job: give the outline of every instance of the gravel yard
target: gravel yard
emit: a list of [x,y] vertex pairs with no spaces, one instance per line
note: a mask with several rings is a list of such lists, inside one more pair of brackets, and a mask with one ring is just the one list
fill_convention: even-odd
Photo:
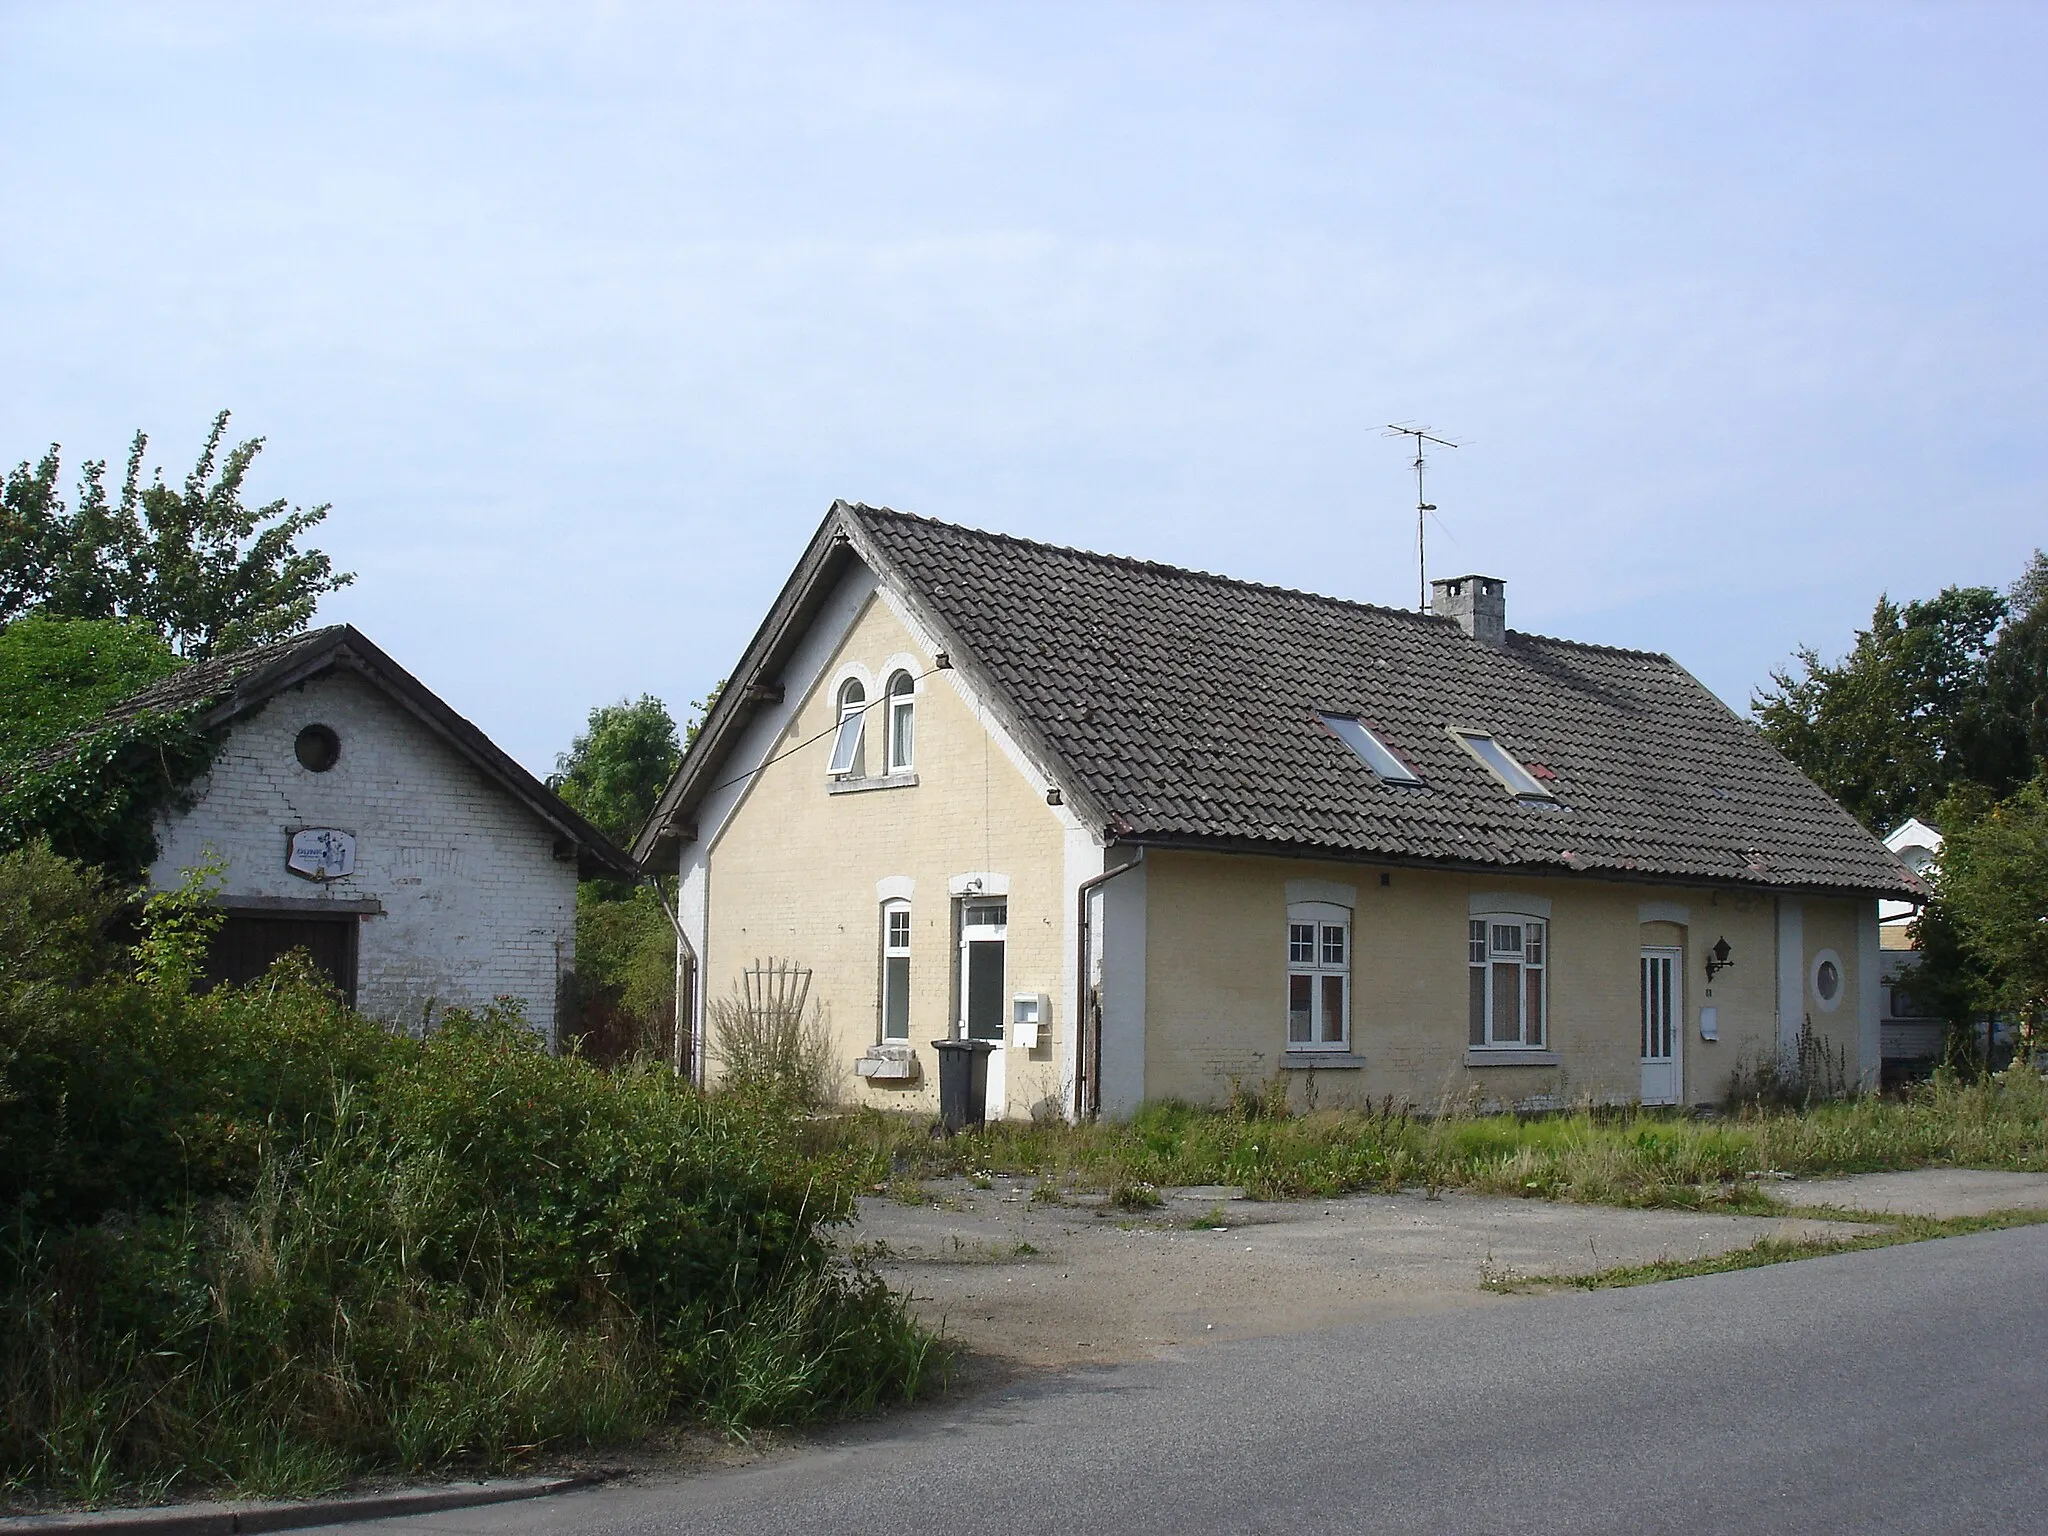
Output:
[[[932,1181],[924,1205],[865,1198],[850,1243],[866,1246],[891,1284],[914,1295],[918,1312],[979,1355],[1037,1367],[1130,1360],[1205,1341],[1274,1334],[1467,1307],[1512,1305],[1487,1283],[1705,1256],[1749,1245],[1759,1237],[1845,1237],[1871,1229],[1851,1223],[1608,1207],[1422,1191],[1291,1202],[1254,1202],[1221,1187],[1162,1191],[1162,1207],[1133,1214],[1098,1201],[1051,1204],[1032,1201],[1033,1180],[997,1178],[985,1189],[961,1179]],[[1850,1206],[1853,1181],[1831,1181],[1830,1203]],[[1804,1204],[1804,1189],[1780,1187],[1777,1192]]]

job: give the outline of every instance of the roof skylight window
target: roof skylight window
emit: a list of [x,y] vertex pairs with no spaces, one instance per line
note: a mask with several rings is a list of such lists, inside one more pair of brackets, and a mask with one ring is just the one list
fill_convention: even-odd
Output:
[[1516,798],[1552,802],[1556,798],[1530,771],[1491,736],[1485,733],[1454,729],[1452,733],[1462,746],[1494,774]]
[[1407,784],[1420,784],[1421,780],[1372,730],[1356,717],[1322,714],[1320,718],[1326,727],[1356,754],[1383,781]]

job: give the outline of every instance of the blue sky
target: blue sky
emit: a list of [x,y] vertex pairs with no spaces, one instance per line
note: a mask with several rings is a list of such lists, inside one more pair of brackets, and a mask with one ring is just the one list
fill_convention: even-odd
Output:
[[168,474],[182,477],[216,408],[268,441],[255,490],[335,507],[319,541],[359,577],[322,615],[355,622],[536,771],[545,771],[593,704],[650,690],[681,711],[729,667],[834,496],[1381,603],[1414,602],[1412,481],[1388,420],[1427,422],[1464,445],[1434,466],[1431,566],[1505,576],[1514,627],[1671,652],[1738,708],[1799,643],[1840,651],[1877,596],[2011,580],[2048,532],[2048,7],[1026,4],[127,7],[0,2],[0,457],[119,458],[139,425]]

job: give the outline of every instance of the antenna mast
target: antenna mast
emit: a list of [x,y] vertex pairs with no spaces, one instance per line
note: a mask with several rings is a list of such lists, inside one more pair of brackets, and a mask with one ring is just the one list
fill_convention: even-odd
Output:
[[1413,437],[1416,457],[1413,462],[1417,489],[1418,608],[1424,612],[1428,612],[1428,595],[1425,548],[1425,516],[1436,511],[1435,506],[1426,501],[1424,494],[1425,444],[1433,444],[1447,448],[1457,448],[1458,444],[1434,435],[1425,429],[1388,424],[1387,434]]

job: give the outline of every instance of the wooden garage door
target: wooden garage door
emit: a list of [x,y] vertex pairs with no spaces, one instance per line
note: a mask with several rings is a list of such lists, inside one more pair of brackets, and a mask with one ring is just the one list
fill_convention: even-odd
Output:
[[333,979],[351,1005],[355,1002],[357,918],[353,914],[333,917],[230,912],[217,936],[206,968],[210,981],[240,984],[261,978],[279,956],[296,949],[305,951],[317,967]]

